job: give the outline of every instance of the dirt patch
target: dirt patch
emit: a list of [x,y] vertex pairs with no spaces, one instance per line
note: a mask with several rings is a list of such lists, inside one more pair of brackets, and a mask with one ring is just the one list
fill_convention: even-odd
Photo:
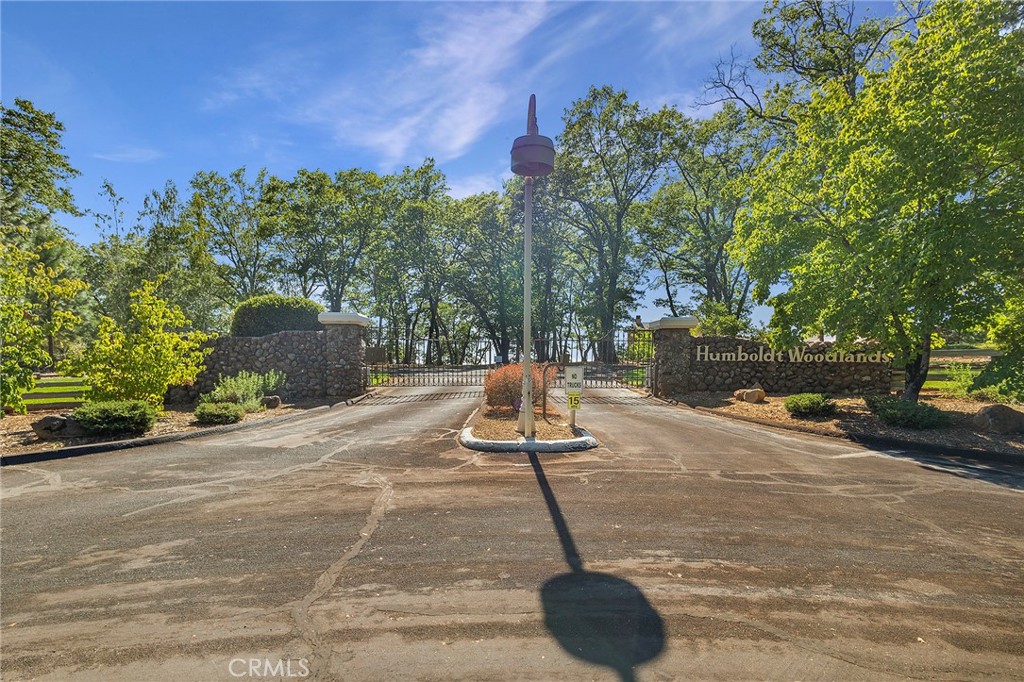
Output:
[[[519,441],[522,436],[516,430],[518,419],[518,413],[510,407],[492,407],[484,405],[472,428],[472,432],[475,437],[485,440],[508,441]],[[534,407],[536,439],[545,441],[569,439],[577,437],[564,416],[549,406],[546,419],[539,407]]]
[[[124,437],[84,437],[53,440],[38,440],[30,425],[48,415],[58,415],[69,414],[69,409],[47,411],[34,411],[24,415],[7,415],[0,419],[0,456],[14,455],[53,450],[65,447],[124,440]],[[199,424],[195,421],[193,406],[175,406],[166,408],[152,428],[144,436],[149,437],[197,431],[210,428]],[[325,403],[308,403],[282,404],[279,408],[246,414],[242,419],[242,423],[299,413],[308,409]]]
[[861,398],[835,398],[839,410],[834,417],[826,419],[801,419],[790,416],[783,406],[786,396],[767,396],[764,402],[754,404],[736,400],[731,394],[715,392],[696,392],[676,397],[681,403],[694,407],[704,407],[716,412],[755,419],[784,426],[833,436],[868,435],[884,438],[890,438],[927,445],[935,445],[1020,455],[1024,459],[1024,434],[1006,435],[977,432],[970,422],[979,409],[991,403],[967,399],[959,399],[921,393],[921,400],[938,408],[950,415],[951,424],[947,429],[917,430],[886,425],[869,411]]

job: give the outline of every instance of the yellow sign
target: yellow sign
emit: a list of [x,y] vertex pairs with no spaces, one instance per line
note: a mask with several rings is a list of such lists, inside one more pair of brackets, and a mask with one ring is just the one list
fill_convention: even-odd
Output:
[[573,410],[579,410],[581,403],[581,397],[580,393],[574,393],[567,393],[567,399],[568,409]]

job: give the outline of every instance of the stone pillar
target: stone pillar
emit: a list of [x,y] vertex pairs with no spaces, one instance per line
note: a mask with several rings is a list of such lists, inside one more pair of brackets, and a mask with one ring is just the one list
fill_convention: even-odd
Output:
[[695,317],[666,317],[647,324],[653,332],[655,350],[654,357],[654,380],[651,387],[652,392],[658,396],[669,396],[688,392],[691,388],[690,373],[692,339],[690,330],[698,324]]
[[319,322],[325,326],[325,335],[323,365],[325,376],[325,394],[329,398],[348,399],[362,394],[366,391],[365,364],[365,337],[370,321],[368,317],[355,313],[343,313],[329,312],[318,315]]

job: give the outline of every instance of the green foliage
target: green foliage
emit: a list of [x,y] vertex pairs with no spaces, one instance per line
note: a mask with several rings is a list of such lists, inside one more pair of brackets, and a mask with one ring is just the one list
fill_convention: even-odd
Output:
[[1018,348],[999,357],[992,359],[975,379],[970,393],[972,397],[986,399],[998,402],[1024,402],[1024,348]]
[[800,418],[829,417],[835,414],[837,409],[836,403],[827,396],[819,393],[802,393],[788,396],[784,402],[784,407],[792,416]]
[[887,425],[921,430],[925,429],[942,428],[949,425],[949,417],[946,413],[931,405],[906,401],[890,396],[877,396],[864,396],[865,403],[869,409],[878,416],[881,421]]
[[[1018,67],[1024,44],[1024,31],[1007,29],[1008,4],[990,0],[971,2],[936,2],[918,23],[919,33],[903,35],[892,43],[891,59],[864,62],[864,68],[834,69],[827,59],[845,53],[823,39],[813,54],[824,62],[811,78],[808,102],[788,112],[793,117],[792,143],[769,156],[752,178],[750,209],[738,217],[736,249],[756,282],[756,298],[774,305],[773,342],[781,346],[822,330],[836,335],[842,345],[860,338],[875,338],[909,366],[919,365],[936,328],[969,329],[984,321],[1000,303],[1000,282],[1021,265],[1012,257],[1020,248],[1019,198],[1024,194],[1024,106],[1024,79]],[[782,282],[790,286],[775,296],[769,288]]]
[[264,396],[276,393],[285,384],[286,376],[281,372],[271,370],[264,374],[246,371],[242,371],[233,376],[225,377],[219,377],[217,384],[212,391],[199,397],[202,403],[231,403],[241,405],[247,413],[262,410],[261,400]]
[[227,179],[216,172],[198,172],[191,181],[193,193],[186,212],[199,234],[205,236],[208,253],[218,260],[217,276],[228,289],[235,300],[242,300],[268,292],[280,266],[275,246],[280,236],[281,222],[269,192],[270,181],[266,169],[261,169],[251,183],[246,179],[246,167],[233,171]]
[[628,333],[627,348],[618,356],[623,360],[627,362],[645,362],[651,360],[654,356],[654,334],[652,330],[644,329],[631,329]]
[[82,426],[84,430],[93,435],[109,436],[142,434],[151,428],[156,420],[156,408],[142,400],[113,400],[89,402],[73,411],[72,415]]
[[93,388],[93,397],[98,400],[113,399],[127,399],[142,400],[155,407],[162,407],[164,395],[170,385],[191,384],[201,370],[203,359],[211,350],[200,347],[209,337],[201,332],[183,333],[174,330],[188,326],[188,321],[179,308],[172,306],[155,294],[160,280],[153,282],[146,281],[141,288],[131,293],[131,319],[129,328],[123,329],[110,317],[102,317],[95,340],[82,355],[70,358],[61,365],[61,372],[82,375]]
[[47,350],[47,340],[63,329],[75,326],[81,320],[64,306],[87,287],[84,283],[40,262],[39,249],[29,250],[21,246],[28,233],[27,228],[3,225],[0,237],[0,404],[24,413],[25,406],[21,396],[34,387],[34,370],[51,364],[53,360]]
[[197,421],[201,424],[208,425],[219,425],[236,423],[240,421],[246,413],[246,409],[241,405],[233,402],[205,402],[198,405],[194,413]]
[[302,169],[290,183],[272,179],[270,192],[282,218],[283,240],[291,258],[287,268],[293,277],[301,280],[307,276],[322,288],[322,294],[332,310],[337,312],[359,274],[364,255],[377,235],[387,208],[387,196],[383,179],[373,172],[356,169],[338,171],[333,178],[322,170],[310,171]]
[[704,299],[695,312],[695,316],[698,320],[698,326],[696,333],[702,336],[750,336],[754,332],[748,316],[740,317],[733,313],[725,303]]
[[80,174],[70,164],[63,152],[61,138],[64,127],[53,114],[37,110],[30,100],[15,99],[15,108],[0,106],[0,119],[2,126],[0,133],[0,209],[4,226],[14,225],[36,227],[49,222],[50,215],[58,211],[79,215],[70,190],[62,184]]
[[978,373],[972,369],[970,365],[962,363],[951,363],[947,370],[947,374],[949,385],[947,392],[955,397],[967,397],[974,383],[976,377]]
[[235,309],[231,324],[231,336],[257,337],[288,330],[317,330],[322,328],[317,318],[324,310],[323,306],[302,297],[288,297],[277,294],[269,294],[251,298],[244,301]]

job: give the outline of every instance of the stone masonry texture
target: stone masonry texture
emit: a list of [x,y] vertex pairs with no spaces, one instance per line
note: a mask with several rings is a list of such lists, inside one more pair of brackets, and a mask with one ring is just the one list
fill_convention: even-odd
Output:
[[214,350],[206,358],[205,367],[192,387],[171,388],[166,398],[167,403],[193,402],[202,393],[211,391],[220,376],[232,376],[244,370],[261,373],[276,370],[285,374],[286,382],[280,393],[283,399],[290,402],[328,398],[346,399],[361,395],[366,389],[363,368],[365,356],[364,329],[357,325],[330,325],[323,331],[285,331],[261,337],[217,337],[206,344]]
[[850,354],[837,354],[829,342],[811,343],[779,353],[773,353],[766,344],[732,337],[694,337],[683,329],[664,329],[655,332],[655,359],[658,394],[668,396],[694,391],[731,391],[759,384],[768,393],[782,394],[816,392],[840,395],[883,394],[889,392],[891,379],[890,363],[865,361],[874,353],[873,349],[860,350]]

